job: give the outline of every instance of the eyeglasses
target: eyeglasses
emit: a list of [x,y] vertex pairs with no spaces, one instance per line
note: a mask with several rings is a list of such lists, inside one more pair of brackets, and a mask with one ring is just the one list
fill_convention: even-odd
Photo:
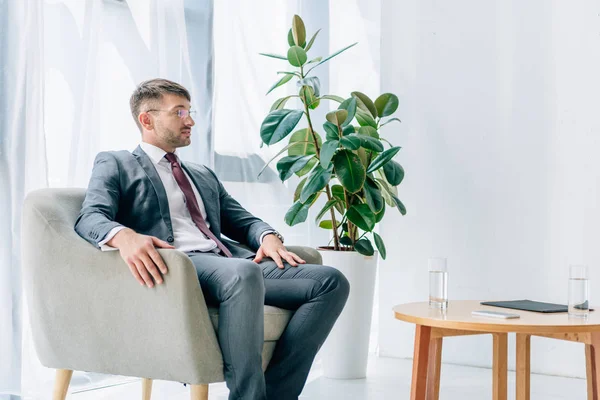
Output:
[[[188,115],[191,119],[196,114],[196,110],[191,110],[179,109],[171,113],[177,115],[180,119],[184,119],[188,117]],[[162,112],[171,112],[170,110],[166,110],[150,109],[152,110],[147,110],[147,112],[153,112],[151,111]]]

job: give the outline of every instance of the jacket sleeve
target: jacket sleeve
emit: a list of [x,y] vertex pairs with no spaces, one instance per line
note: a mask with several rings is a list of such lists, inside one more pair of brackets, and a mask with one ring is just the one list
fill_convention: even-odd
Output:
[[220,209],[221,231],[224,235],[240,243],[248,246],[255,251],[261,246],[260,237],[263,232],[271,230],[276,231],[272,227],[257,217],[253,215],[244,208],[227,192],[222,183],[211,169],[206,167],[214,177],[217,182],[218,186]]
[[99,244],[112,229],[122,225],[115,221],[115,217],[118,211],[118,207],[120,198],[119,167],[118,163],[114,155],[108,152],[101,152],[96,157],[90,180],[81,211],[75,223],[75,231],[84,239],[99,248]]

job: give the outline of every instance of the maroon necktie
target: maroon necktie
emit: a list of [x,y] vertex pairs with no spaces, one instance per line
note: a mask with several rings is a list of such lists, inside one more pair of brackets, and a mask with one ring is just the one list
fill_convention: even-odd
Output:
[[220,250],[228,257],[232,257],[231,253],[220,240],[216,238],[216,237],[208,227],[204,219],[201,214],[196,198],[190,183],[183,171],[174,153],[168,153],[164,156],[170,163],[172,167],[172,172],[180,188],[184,194],[186,200],[186,204],[193,221],[200,230],[204,234],[215,242]]

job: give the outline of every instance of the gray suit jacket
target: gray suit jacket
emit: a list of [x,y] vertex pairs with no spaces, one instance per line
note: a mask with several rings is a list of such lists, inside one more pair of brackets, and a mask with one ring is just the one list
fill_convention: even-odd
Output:
[[[174,243],[174,235],[171,223],[167,196],[161,180],[151,160],[139,146],[133,152],[121,151],[102,152],[97,155],[81,211],[75,223],[75,231],[87,241],[98,247],[98,243],[116,226],[123,225],[139,233],[156,237],[170,243]],[[231,252],[234,257],[243,258],[253,257],[255,253],[238,245],[242,243],[255,251],[260,247],[260,236],[265,230],[275,230],[264,222],[251,214],[229,195],[213,171],[202,165],[182,162],[182,166],[192,180],[203,200],[211,230]],[[223,238],[222,234],[235,241]]]

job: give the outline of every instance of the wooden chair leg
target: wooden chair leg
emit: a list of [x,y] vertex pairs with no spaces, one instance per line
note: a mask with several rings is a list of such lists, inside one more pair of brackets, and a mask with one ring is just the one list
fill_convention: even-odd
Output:
[[151,398],[152,387],[153,381],[152,379],[143,378],[142,381],[142,400],[150,400]]
[[507,342],[508,342],[506,333],[494,333],[493,336],[493,400],[507,400]]
[[599,392],[600,376],[600,366],[598,361],[600,354],[600,332],[593,332],[591,335],[591,345],[586,345],[587,372],[588,386],[588,399],[595,400],[599,400],[600,398]]
[[439,400],[440,383],[441,365],[443,338],[439,338],[431,339],[429,349],[428,373],[427,382],[427,393],[426,400]]
[[65,400],[70,382],[74,370],[57,369],[56,372],[54,388],[53,395],[53,400]]
[[427,385],[428,366],[429,358],[429,353],[431,333],[431,327],[419,325],[416,325],[414,348],[413,367],[412,373],[411,392],[410,400],[425,400]]
[[530,400],[530,376],[531,372],[530,367],[530,351],[531,335],[517,333],[516,336],[516,400]]
[[208,396],[209,386],[208,384],[200,384],[198,385],[191,385],[191,400],[208,400]]

